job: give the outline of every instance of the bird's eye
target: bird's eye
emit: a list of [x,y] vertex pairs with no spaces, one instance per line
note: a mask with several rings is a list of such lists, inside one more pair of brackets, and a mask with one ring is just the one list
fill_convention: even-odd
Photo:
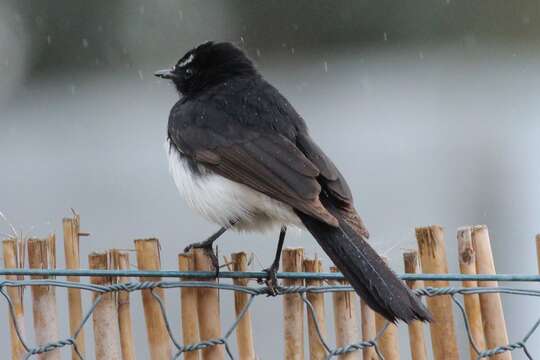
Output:
[[191,78],[193,75],[193,70],[190,68],[188,68],[184,70],[185,76],[187,78]]

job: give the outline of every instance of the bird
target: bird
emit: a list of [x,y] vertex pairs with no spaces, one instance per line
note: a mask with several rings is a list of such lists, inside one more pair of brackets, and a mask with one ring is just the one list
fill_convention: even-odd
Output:
[[[217,232],[204,241],[192,244],[186,248],[205,248],[212,254],[213,242],[229,229],[245,232],[279,231],[278,245],[272,265],[266,269],[268,288],[276,289],[280,256],[288,227],[292,226],[307,230],[346,278],[361,298],[375,311],[391,322],[431,321],[431,314],[418,297],[391,270],[367,241],[369,234],[364,223],[355,208],[351,191],[343,175],[312,137],[305,121],[284,96],[264,78],[244,51],[232,43],[208,41],[192,48],[172,67],[155,72],[154,76],[171,81],[180,97],[169,112],[166,142],[170,171],[178,190],[189,206],[208,220],[220,226]],[[217,257],[213,255],[214,265],[218,268]]]

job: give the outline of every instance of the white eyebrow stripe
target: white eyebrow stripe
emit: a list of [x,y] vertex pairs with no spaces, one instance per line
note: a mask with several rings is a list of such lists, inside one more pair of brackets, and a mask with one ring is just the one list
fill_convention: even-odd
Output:
[[186,59],[178,64],[179,67],[182,67],[187,65],[193,61],[194,57],[193,53],[192,55],[191,53],[190,56]]

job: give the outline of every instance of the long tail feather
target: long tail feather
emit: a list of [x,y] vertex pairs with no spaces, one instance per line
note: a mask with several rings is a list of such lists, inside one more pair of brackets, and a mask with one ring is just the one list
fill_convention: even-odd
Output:
[[421,302],[384,262],[358,231],[345,220],[339,210],[328,206],[329,210],[340,222],[340,227],[333,227],[319,221],[308,215],[297,213],[306,227],[315,238],[323,249],[348,280],[362,299],[374,310],[393,323],[400,319],[408,324],[411,320],[431,321],[431,314]]

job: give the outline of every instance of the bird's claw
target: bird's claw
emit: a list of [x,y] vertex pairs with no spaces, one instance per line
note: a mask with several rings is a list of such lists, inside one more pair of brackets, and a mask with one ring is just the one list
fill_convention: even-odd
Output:
[[210,259],[215,272],[215,278],[219,277],[220,270],[219,261],[219,260],[213,249],[213,244],[212,242],[208,242],[204,241],[206,242],[194,243],[189,245],[184,249],[184,253],[186,253],[193,249],[197,248],[204,249],[206,254]]
[[[278,295],[278,286],[277,273],[277,269],[274,265],[270,267],[262,270],[262,271],[267,273],[266,280],[265,278],[264,282],[267,287],[268,292],[268,296],[274,296]],[[261,283],[264,281],[260,278],[257,282]]]

